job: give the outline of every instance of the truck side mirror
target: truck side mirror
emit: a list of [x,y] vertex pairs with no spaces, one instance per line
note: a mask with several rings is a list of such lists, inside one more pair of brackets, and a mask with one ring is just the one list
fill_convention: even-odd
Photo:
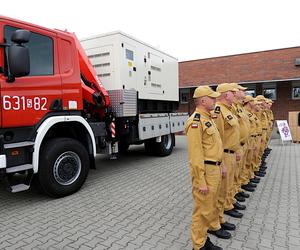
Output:
[[30,39],[31,33],[31,32],[27,30],[23,30],[19,29],[20,30],[15,30],[12,35],[11,38],[11,40],[12,42],[17,44],[28,43]]
[[30,32],[26,30],[17,30],[11,35],[11,40],[13,44],[7,48],[8,66],[9,74],[9,78],[20,77],[24,76],[29,75],[30,71],[30,64],[29,49],[23,45],[23,43],[27,43],[29,41],[30,37]]

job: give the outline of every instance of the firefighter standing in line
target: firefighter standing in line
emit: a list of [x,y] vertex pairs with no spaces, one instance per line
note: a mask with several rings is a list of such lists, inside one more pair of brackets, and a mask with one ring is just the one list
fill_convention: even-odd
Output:
[[273,122],[271,122],[270,109],[269,103],[269,99],[264,97],[260,95],[255,98],[261,102],[262,112],[261,110],[262,124],[263,128],[262,135],[263,141],[260,150],[260,172],[265,173],[263,174],[267,173],[265,172],[267,168],[265,160],[268,155],[271,149],[267,148],[272,131],[273,126]]
[[[240,138],[239,125],[237,118],[231,111],[234,98],[233,92],[239,91],[228,83],[218,84],[217,90],[221,95],[217,100],[216,106],[214,112],[214,119],[220,134],[223,144],[223,151],[224,151],[222,163],[222,173],[223,177],[221,183],[221,187],[218,196],[218,202],[217,204],[218,212],[210,226],[209,233],[213,234],[220,238],[228,239],[232,236],[227,230],[235,230],[235,225],[225,221],[224,217],[224,213],[226,213],[237,218],[241,218],[243,214],[235,210],[233,205],[236,201],[233,196],[233,192],[234,170],[236,166],[236,161],[239,156],[236,152],[240,149],[240,145],[239,138]],[[218,229],[217,225],[221,225],[221,229]]]
[[[274,118],[273,111],[271,109],[273,101],[271,99],[267,99],[266,101],[267,109],[267,114],[269,123],[267,137],[267,141],[269,144],[269,140],[270,140],[273,128]],[[270,151],[269,147],[268,149],[267,147],[267,151]]]
[[268,118],[266,112],[266,108],[265,104],[266,102],[266,98],[262,95],[258,95],[255,99],[260,102],[261,102],[261,112],[260,112],[262,128],[262,141],[260,149],[260,158],[261,158],[264,151],[266,147],[267,143],[267,133],[269,124],[268,122]]
[[195,111],[186,122],[185,129],[188,141],[188,150],[190,170],[192,181],[192,192],[194,203],[194,208],[192,216],[192,225],[191,232],[193,247],[196,250],[203,249],[213,249],[217,250],[222,248],[215,246],[207,236],[207,231],[213,218],[216,213],[217,194],[220,187],[221,179],[221,171],[220,166],[223,154],[223,147],[219,132],[215,124],[210,115],[210,111],[214,109],[215,100],[220,94],[213,91],[209,86],[201,86],[195,89],[193,98],[194,98],[196,109]]
[[267,117],[268,119],[268,123],[267,138],[266,140],[267,142],[263,157],[266,158],[268,156],[272,149],[268,147],[268,143],[269,144],[273,129],[274,118],[273,111],[271,109],[273,101],[270,99],[266,98],[266,102],[265,104]]
[[[234,190],[235,200],[242,202],[246,200],[244,199],[249,197],[249,194],[245,194],[241,188],[242,176],[245,169],[246,157],[248,145],[248,140],[250,136],[250,121],[248,116],[243,106],[243,102],[245,98],[245,91],[247,88],[241,86],[236,83],[232,83],[232,86],[239,90],[234,93],[235,97],[235,101],[232,105],[234,112],[238,119],[240,127],[240,140],[241,148],[239,151],[241,158],[237,163],[237,167],[235,168],[234,183]],[[246,206],[237,202],[233,204],[236,210],[245,210]]]
[[[257,145],[257,146],[253,155],[252,161],[252,165],[253,171],[256,176],[263,177],[265,176],[265,172],[264,171],[260,171],[260,160],[261,162],[260,153],[260,146],[262,143],[262,131],[261,112],[261,102],[256,100],[256,98],[254,98],[253,106],[254,110],[254,112],[253,114],[255,119],[256,125],[256,130],[255,145]],[[246,187],[247,189],[245,190],[252,192],[255,190],[251,187]]]
[[[241,183],[243,187],[247,187],[247,184],[250,190],[254,192],[254,189],[248,185],[251,180],[254,183],[259,183],[261,178],[255,177],[251,163],[252,162],[253,154],[255,153],[257,146],[255,143],[256,133],[256,122],[254,114],[253,116],[254,108],[254,99],[253,97],[249,95],[245,97],[244,102],[244,109],[249,118],[250,124],[250,136],[248,140],[248,147],[246,155],[245,171],[242,174],[241,179]],[[249,197],[244,197],[246,198],[250,197],[249,196],[249,194],[246,194]]]

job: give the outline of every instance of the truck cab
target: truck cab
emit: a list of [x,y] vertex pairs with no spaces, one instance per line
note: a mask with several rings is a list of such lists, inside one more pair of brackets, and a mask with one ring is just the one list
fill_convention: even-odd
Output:
[[25,30],[30,31],[30,38],[28,42],[23,44],[21,43],[18,47],[27,46],[29,53],[30,71],[28,75],[21,77],[15,77],[14,81],[7,81],[8,73],[7,62],[6,47],[1,48],[1,56],[0,61],[1,73],[0,77],[1,85],[1,95],[3,102],[1,109],[1,129],[5,128],[30,127],[34,126],[51,111],[82,110],[83,105],[82,100],[80,72],[75,43],[71,37],[61,32],[57,32],[22,22],[17,22],[10,19],[0,18],[0,38],[3,44],[12,44],[11,38],[13,33],[17,30]]
[[[61,147],[52,139],[65,138],[79,141],[88,160],[93,165],[93,159],[96,153],[96,146],[95,137],[91,127],[83,115],[84,105],[84,96],[88,90],[91,95],[96,91],[91,87],[86,86],[83,82],[84,73],[80,69],[79,53],[74,35],[66,32],[48,29],[24,22],[0,16],[0,39],[1,43],[0,56],[0,89],[2,105],[0,111],[0,120],[1,126],[0,130],[1,160],[0,170],[2,176],[26,172],[30,173],[25,178],[24,183],[15,185],[11,184],[8,185],[12,193],[28,189],[34,174],[38,175],[37,179],[46,179],[39,174],[38,167],[43,161],[42,150],[50,144],[54,147]],[[79,166],[71,167],[73,162],[78,162],[78,154],[64,156],[59,163],[55,179],[59,181],[64,185],[73,179],[79,178]],[[106,118],[98,115],[98,122]],[[90,109],[89,104],[87,99],[86,109]],[[41,187],[45,181],[41,180]],[[76,189],[71,188],[71,193]],[[59,175],[59,171],[65,172]],[[105,127],[104,121],[101,125]],[[62,195],[68,194],[69,191]]]

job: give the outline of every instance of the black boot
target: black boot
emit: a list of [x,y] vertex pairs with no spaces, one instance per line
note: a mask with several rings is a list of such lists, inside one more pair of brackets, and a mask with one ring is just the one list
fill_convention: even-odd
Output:
[[245,198],[249,198],[250,196],[250,195],[242,191],[238,193],[239,195]]
[[249,192],[253,192],[256,190],[254,188],[249,186],[250,185],[242,185],[241,188]]
[[231,238],[231,234],[229,232],[225,230],[221,227],[220,229],[215,231],[209,230],[208,229],[208,233],[209,233],[216,236],[216,237],[224,239],[228,239]]
[[245,210],[246,208],[246,206],[241,204],[237,202],[233,204],[233,205],[236,210]]
[[251,181],[249,182],[256,184],[257,184],[261,181],[254,178],[249,180]]
[[236,226],[234,224],[227,222],[223,223],[222,222],[221,227],[225,230],[232,231],[236,229]]
[[224,214],[226,214],[232,217],[237,218],[242,218],[243,216],[243,214],[234,209],[230,209],[232,210],[224,211]]
[[263,167],[266,166],[266,162],[265,161],[261,162],[261,165],[259,166]]
[[255,188],[258,186],[254,183],[249,182],[247,185],[250,187]]
[[263,168],[267,169],[268,167],[265,165],[267,164],[263,165],[262,165],[259,167],[260,169]]
[[215,245],[211,242],[209,237],[207,237],[207,239],[205,243],[204,247],[200,248],[200,250],[222,250],[224,249]]
[[260,178],[256,176],[252,179],[254,179],[260,181]]
[[236,193],[235,198],[238,202],[245,202],[245,198],[238,194],[237,195]]
[[258,171],[256,171],[255,174],[256,176],[263,177],[266,175]]

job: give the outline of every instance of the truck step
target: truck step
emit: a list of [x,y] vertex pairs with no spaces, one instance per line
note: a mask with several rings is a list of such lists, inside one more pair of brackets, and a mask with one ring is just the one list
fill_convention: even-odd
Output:
[[31,164],[23,164],[25,165],[20,165],[8,168],[6,168],[6,173],[14,173],[26,170],[33,169],[33,165]]
[[34,144],[34,142],[30,141],[23,141],[25,142],[12,143],[8,144],[4,144],[4,148],[6,149],[15,148],[20,148],[24,147],[33,146]]
[[18,184],[16,185],[10,186],[10,192],[15,193],[28,190],[30,187],[30,185],[22,184]]

